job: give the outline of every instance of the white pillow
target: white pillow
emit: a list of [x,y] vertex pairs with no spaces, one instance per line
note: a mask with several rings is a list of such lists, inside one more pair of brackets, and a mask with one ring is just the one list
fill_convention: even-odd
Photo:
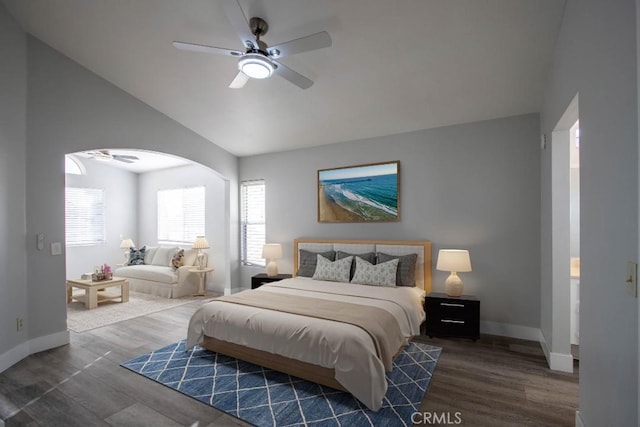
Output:
[[194,266],[196,262],[197,258],[198,250],[196,249],[192,249],[188,250],[185,250],[183,261],[183,265],[188,266]]
[[350,283],[380,286],[395,287],[396,285],[396,274],[399,261],[397,258],[383,263],[374,265],[359,257],[356,257],[356,266],[354,275]]
[[179,247],[159,247],[156,252],[153,258],[152,265],[163,266],[171,266],[171,260],[173,256],[177,251]]
[[341,282],[349,282],[351,265],[353,259],[353,255],[336,261],[331,261],[319,254],[317,256],[317,263],[315,271],[312,278],[316,280],[323,280]]
[[154,256],[158,248],[158,247],[147,246],[146,248],[144,260],[144,264],[148,265],[152,264]]

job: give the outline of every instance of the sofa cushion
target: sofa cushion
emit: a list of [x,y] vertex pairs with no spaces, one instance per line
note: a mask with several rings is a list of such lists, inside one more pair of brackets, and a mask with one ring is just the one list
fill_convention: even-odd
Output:
[[197,249],[189,249],[184,251],[183,265],[190,266],[194,266],[196,263],[198,251]]
[[166,266],[167,267],[151,265],[133,265],[119,268],[115,271],[114,275],[118,277],[145,280],[168,284],[174,284],[178,282],[178,276],[176,271],[172,267]]
[[153,258],[158,248],[157,246],[146,246],[146,248],[144,260],[144,264],[150,265],[152,264]]
[[179,247],[158,247],[151,264],[158,266],[171,266],[171,260],[173,256],[177,251]]

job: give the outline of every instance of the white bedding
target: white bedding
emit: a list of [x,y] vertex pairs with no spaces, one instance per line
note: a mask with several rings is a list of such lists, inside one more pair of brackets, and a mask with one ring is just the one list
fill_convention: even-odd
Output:
[[[371,337],[359,327],[344,323],[287,313],[227,303],[214,300],[199,308],[191,318],[188,330],[187,348],[191,348],[202,340],[205,335],[225,341],[261,350],[325,367],[335,369],[335,379],[371,410],[379,410],[387,388],[383,363],[377,356]],[[422,306],[424,291],[418,288],[400,287],[379,287],[313,280],[309,278],[297,277],[261,286],[261,290],[375,306],[388,310],[397,320],[406,345],[409,338],[418,333],[425,316]]]

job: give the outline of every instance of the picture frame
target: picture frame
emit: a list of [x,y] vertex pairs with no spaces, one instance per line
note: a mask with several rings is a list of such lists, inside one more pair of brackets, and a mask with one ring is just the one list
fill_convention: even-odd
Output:
[[395,222],[400,221],[400,161],[390,161],[388,162],[374,163],[318,170],[317,177],[317,214],[318,222],[325,223],[385,222]]

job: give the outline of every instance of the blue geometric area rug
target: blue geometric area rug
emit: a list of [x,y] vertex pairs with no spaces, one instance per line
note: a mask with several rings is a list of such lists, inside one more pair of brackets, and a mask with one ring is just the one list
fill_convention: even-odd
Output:
[[185,352],[184,340],[122,363],[122,366],[245,421],[258,426],[350,426],[412,426],[411,414],[417,411],[426,392],[441,350],[437,347],[419,343],[412,343],[394,360],[392,372],[387,374],[388,389],[381,409],[376,412],[369,410],[349,393],[323,386],[198,347]]

